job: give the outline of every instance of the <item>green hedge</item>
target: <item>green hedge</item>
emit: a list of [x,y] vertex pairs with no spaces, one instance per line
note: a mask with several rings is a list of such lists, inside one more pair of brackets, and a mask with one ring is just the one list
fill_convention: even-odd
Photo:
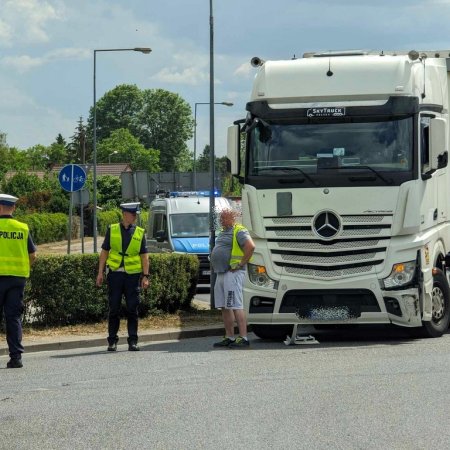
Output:
[[[108,309],[107,292],[106,282],[100,289],[95,285],[98,263],[98,254],[82,254],[78,255],[55,256],[51,255],[39,256],[34,265],[26,288],[25,303],[26,310],[25,321],[46,325],[58,325],[97,322],[106,318]],[[195,291],[199,264],[197,258],[191,255],[175,254],[164,255],[158,254],[149,254],[150,264],[150,288],[141,293],[140,316],[144,317],[156,310],[172,313],[180,309],[189,309]]]
[[[34,242],[39,245],[44,243],[65,240],[67,239],[68,219],[68,215],[61,213],[32,213],[34,214],[20,215],[16,215],[15,218],[20,221],[27,224],[30,230]],[[73,220],[72,225],[72,236],[77,236],[79,225],[77,221]]]

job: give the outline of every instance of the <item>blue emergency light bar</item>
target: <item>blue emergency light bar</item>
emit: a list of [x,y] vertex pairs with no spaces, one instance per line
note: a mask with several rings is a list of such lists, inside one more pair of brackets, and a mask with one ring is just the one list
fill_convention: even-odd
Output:
[[[210,193],[209,189],[204,191],[172,191],[169,193],[169,197],[210,197]],[[220,191],[218,190],[214,190],[214,197],[220,197]]]

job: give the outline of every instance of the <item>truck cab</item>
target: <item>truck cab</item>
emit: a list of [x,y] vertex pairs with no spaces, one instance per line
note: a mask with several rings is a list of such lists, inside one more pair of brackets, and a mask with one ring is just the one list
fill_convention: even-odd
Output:
[[[148,234],[148,250],[155,253],[172,252],[194,254],[199,258],[200,266],[198,284],[210,284],[209,242],[210,236],[209,215],[210,203],[209,192],[172,192],[155,199],[150,206]],[[230,204],[226,198],[216,196],[215,201],[216,210],[229,208]]]

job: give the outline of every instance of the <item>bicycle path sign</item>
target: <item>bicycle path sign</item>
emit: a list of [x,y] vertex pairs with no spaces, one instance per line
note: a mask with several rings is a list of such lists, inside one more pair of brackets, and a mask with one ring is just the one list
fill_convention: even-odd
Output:
[[58,176],[61,187],[65,190],[69,192],[73,192],[78,191],[83,188],[86,181],[86,175],[85,171],[81,166],[74,164],[70,164],[63,167],[59,173],[59,176]]

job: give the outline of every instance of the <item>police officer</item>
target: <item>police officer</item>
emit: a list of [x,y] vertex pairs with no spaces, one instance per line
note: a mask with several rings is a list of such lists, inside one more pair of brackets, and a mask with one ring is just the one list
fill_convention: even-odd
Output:
[[10,360],[7,364],[7,368],[19,368],[23,367],[21,356],[24,350],[22,343],[22,327],[21,316],[24,308],[23,303],[25,283],[30,273],[30,267],[36,258],[36,247],[33,242],[27,225],[12,218],[18,198],[7,194],[0,194],[0,308],[4,313],[6,328],[6,336],[9,350]]
[[128,341],[128,351],[139,351],[138,342],[138,311],[140,287],[146,289],[149,285],[149,267],[148,252],[146,244],[145,230],[135,224],[136,217],[139,212],[139,203],[122,203],[120,206],[122,210],[122,221],[109,227],[106,233],[99,259],[98,275],[96,281],[97,286],[101,286],[104,280],[105,265],[109,267],[107,276],[108,286],[109,308],[108,339],[108,351],[116,351],[119,338],[117,334],[120,326],[120,313],[122,294],[125,298],[127,311]]

